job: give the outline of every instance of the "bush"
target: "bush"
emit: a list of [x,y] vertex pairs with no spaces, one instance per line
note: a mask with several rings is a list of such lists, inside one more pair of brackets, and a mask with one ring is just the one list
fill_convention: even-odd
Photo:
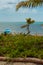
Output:
[[16,57],[29,57],[42,58],[43,60],[43,36],[34,36],[30,35],[18,34],[15,35],[9,34],[5,36],[4,37],[4,33],[3,36],[1,33],[0,38],[0,56],[13,57],[13,58]]

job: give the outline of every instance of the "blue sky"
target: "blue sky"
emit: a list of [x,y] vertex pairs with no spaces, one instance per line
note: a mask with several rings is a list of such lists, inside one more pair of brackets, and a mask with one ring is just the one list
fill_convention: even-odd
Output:
[[31,18],[35,20],[36,21],[43,21],[43,6],[41,7],[42,6],[35,8],[20,8],[17,12],[16,9],[16,4],[21,1],[24,1],[22,0],[0,0],[0,22],[21,22],[25,21],[25,18]]

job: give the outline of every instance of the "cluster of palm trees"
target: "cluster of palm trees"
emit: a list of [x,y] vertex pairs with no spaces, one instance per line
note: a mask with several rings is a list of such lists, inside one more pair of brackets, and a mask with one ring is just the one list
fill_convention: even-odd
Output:
[[[21,7],[29,7],[30,9],[30,7],[34,8],[32,7],[42,6],[43,4],[43,0],[25,0],[27,1],[22,1],[17,4],[16,7],[16,11]],[[33,20],[30,19],[32,18],[28,18],[26,19],[27,23],[26,25],[21,26],[21,28],[23,28],[27,27],[28,33],[29,34],[30,33],[29,28],[29,26],[30,24],[36,22]]]

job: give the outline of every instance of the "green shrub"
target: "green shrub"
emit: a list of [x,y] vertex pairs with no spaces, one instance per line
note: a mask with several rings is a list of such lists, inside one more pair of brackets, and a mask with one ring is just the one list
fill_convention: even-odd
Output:
[[5,34],[1,34],[0,37],[0,56],[13,57],[13,58],[16,57],[31,57],[42,58],[43,60],[43,36],[38,36],[34,35],[36,36],[28,35],[20,34],[12,35],[14,34],[9,34],[5,36],[3,35]]

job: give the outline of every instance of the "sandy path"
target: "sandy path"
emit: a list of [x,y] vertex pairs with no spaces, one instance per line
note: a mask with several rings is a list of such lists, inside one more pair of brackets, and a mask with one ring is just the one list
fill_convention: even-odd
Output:
[[43,65],[41,64],[30,63],[18,62],[10,63],[12,62],[9,63],[5,62],[1,62],[0,60],[0,65]]

